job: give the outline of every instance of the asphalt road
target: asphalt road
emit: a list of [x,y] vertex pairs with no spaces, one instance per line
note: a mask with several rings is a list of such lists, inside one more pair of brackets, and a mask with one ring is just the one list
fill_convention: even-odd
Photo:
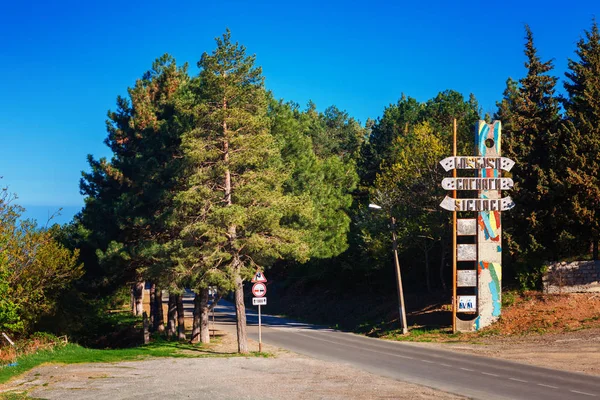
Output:
[[[263,314],[262,319],[262,342],[320,359],[345,363],[372,373],[477,399],[489,400],[494,399],[560,400],[569,399],[600,399],[600,377],[543,368],[496,359],[422,347],[415,344],[386,341],[301,323]],[[232,304],[222,300],[216,308],[216,322],[234,324],[235,312]],[[258,335],[256,306],[246,310],[250,337],[258,341]],[[268,305],[261,308],[268,311]]]

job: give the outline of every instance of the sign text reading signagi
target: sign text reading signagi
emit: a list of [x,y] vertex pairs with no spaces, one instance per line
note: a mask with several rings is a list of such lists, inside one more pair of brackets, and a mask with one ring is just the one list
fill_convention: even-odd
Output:
[[440,205],[444,209],[451,211],[506,211],[511,209],[514,207],[514,203],[510,197],[506,197],[501,199],[457,199],[446,196]]

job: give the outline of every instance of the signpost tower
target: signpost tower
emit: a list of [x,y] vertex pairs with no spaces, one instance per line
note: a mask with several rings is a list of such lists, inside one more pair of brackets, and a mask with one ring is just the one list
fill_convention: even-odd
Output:
[[[510,197],[502,198],[501,191],[513,188],[513,179],[501,177],[502,171],[510,171],[515,162],[501,156],[501,121],[494,121],[491,125],[484,121],[478,123],[475,142],[477,155],[472,157],[456,156],[456,120],[454,128],[454,155],[439,162],[446,171],[453,170],[453,178],[445,178],[441,184],[444,189],[453,191],[453,197],[446,196],[439,206],[454,213],[453,224],[453,331],[472,331],[488,326],[499,318],[501,310],[502,242],[500,213],[515,207]],[[457,197],[457,191],[477,191],[477,198]],[[456,169],[474,171],[475,177],[456,177]],[[466,212],[477,212],[475,217],[463,218]],[[456,217],[460,211],[461,218]]]

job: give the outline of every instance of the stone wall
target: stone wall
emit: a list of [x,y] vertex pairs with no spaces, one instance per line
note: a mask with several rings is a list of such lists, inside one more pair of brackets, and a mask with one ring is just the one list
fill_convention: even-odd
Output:
[[552,264],[548,267],[548,271],[544,274],[543,281],[544,291],[547,293],[566,293],[589,292],[600,292],[600,261],[575,261],[573,262],[561,262]]

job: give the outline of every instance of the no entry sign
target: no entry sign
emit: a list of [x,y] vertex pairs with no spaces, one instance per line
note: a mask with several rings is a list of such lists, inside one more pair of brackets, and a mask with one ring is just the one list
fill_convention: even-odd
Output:
[[261,297],[265,296],[267,291],[266,286],[264,283],[257,282],[259,283],[255,283],[252,288],[252,294],[256,297]]

